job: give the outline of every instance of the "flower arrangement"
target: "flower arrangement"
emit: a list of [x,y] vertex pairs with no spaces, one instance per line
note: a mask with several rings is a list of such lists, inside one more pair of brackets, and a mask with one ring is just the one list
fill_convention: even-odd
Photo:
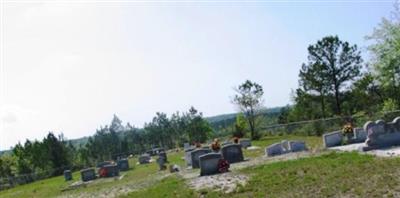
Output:
[[218,163],[218,170],[220,173],[224,173],[229,171],[229,168],[230,166],[227,160],[223,159],[220,159]]
[[233,141],[235,144],[239,144],[239,138],[238,137],[234,137],[233,140]]
[[351,123],[346,123],[348,124],[345,124],[342,130],[342,133],[346,135],[348,134],[352,134],[353,132],[353,127]]
[[211,145],[212,150],[218,152],[219,151],[221,147],[218,139],[215,139],[213,143]]

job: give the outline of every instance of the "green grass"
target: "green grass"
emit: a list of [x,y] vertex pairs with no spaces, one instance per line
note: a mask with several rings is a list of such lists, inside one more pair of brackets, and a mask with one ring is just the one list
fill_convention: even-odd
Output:
[[192,190],[185,184],[183,179],[179,178],[175,175],[166,178],[160,181],[160,182],[153,186],[149,188],[138,191],[132,192],[127,195],[120,197],[139,197],[155,198],[174,197],[184,197],[182,198],[191,197],[197,197],[198,193],[193,190]]
[[[275,162],[251,167],[239,170],[234,170],[251,177],[247,185],[238,187],[234,193],[224,194],[208,189],[197,192],[189,188],[183,179],[175,175],[162,179],[158,176],[168,173],[166,171],[159,173],[157,163],[142,165],[136,165],[137,159],[130,159],[131,170],[122,173],[126,176],[121,180],[97,180],[87,186],[64,192],[60,191],[73,182],[65,182],[63,177],[56,177],[20,186],[0,192],[0,197],[51,197],[68,195],[73,197],[79,195],[92,195],[97,193],[124,187],[136,190],[122,197],[233,197],[330,197],[334,196],[357,197],[400,197],[400,158],[381,158],[355,153],[335,153],[329,152],[325,154],[295,160]],[[264,155],[264,147],[282,140],[304,140],[312,151],[316,151],[322,148],[321,137],[282,136],[264,137],[258,141],[253,141],[252,144],[261,148],[253,151],[244,150],[245,158],[252,158]],[[184,167],[183,152],[168,153],[168,158],[171,164],[177,164]],[[74,172],[74,181],[80,180],[79,172]]]
[[201,193],[205,197],[313,197],[398,197],[400,194],[400,158],[388,158],[384,159],[356,153],[328,153],[320,156],[280,162],[262,165],[242,170],[241,173],[252,176],[247,185],[238,187],[235,192],[228,194],[224,194],[210,190],[202,190],[196,193],[192,190],[188,190],[183,180],[172,177],[168,178],[154,186],[145,190],[132,193],[125,197],[142,197],[148,194],[148,197],[199,197]]
[[[125,175],[122,180],[106,179],[95,180],[94,182],[79,188],[62,192],[62,190],[66,188],[72,183],[80,180],[80,172],[73,172],[73,180],[68,182],[64,182],[64,177],[60,176],[38,181],[2,191],[0,191],[0,197],[41,197],[52,197],[66,195],[70,195],[86,193],[97,193],[114,187],[115,188],[121,186],[145,187],[155,182],[158,175],[163,175],[158,173],[158,166],[156,163],[152,163],[143,165],[136,165],[137,158],[129,159],[131,169],[128,171],[120,173]],[[180,158],[184,154],[181,152],[168,153],[168,160],[172,163],[180,165],[184,165],[184,161]],[[167,174],[167,171],[162,172]]]

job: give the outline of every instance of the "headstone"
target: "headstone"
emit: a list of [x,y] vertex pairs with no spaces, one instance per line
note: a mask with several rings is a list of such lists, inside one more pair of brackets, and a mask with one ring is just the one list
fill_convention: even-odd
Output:
[[211,152],[211,150],[209,149],[197,149],[191,152],[191,158],[192,168],[199,168],[199,158],[200,156]]
[[323,137],[323,141],[326,148],[337,146],[340,146],[342,143],[343,138],[342,131],[335,131],[333,132],[324,134]]
[[145,164],[149,163],[151,158],[149,154],[141,154],[143,155],[139,156],[139,160],[138,158],[140,164]]
[[185,157],[186,165],[188,166],[192,166],[192,161],[191,152],[195,150],[194,148],[190,148],[190,149],[185,150]]
[[306,145],[304,141],[289,141],[289,147],[290,147],[289,151],[291,152],[295,152],[306,151],[307,149]]
[[118,166],[114,164],[109,164],[111,165],[106,165],[102,168],[105,169],[106,173],[106,177],[114,177],[119,175],[119,170]]
[[283,148],[281,144],[282,143],[276,143],[274,144],[273,144],[269,146],[265,149],[265,152],[267,156],[273,156],[280,155],[284,153],[285,153]]
[[129,170],[129,163],[128,159],[121,159],[117,161],[117,164],[120,171],[125,171]]
[[165,163],[168,163],[168,160],[166,152],[161,152],[157,155],[159,155],[159,157],[164,158]]
[[220,160],[222,159],[222,155],[218,153],[210,153],[202,155],[199,157],[200,169],[200,176],[216,174],[219,173],[218,168],[219,159]]
[[101,168],[107,165],[109,165],[113,163],[110,161],[105,161],[98,163],[96,166],[96,168]]
[[161,170],[165,170],[166,168],[166,164],[165,166],[166,161],[164,157],[160,156],[159,157],[157,160],[158,165],[159,163],[159,169]]
[[367,133],[366,146],[362,148],[365,151],[380,148],[393,146],[398,145],[400,145],[400,117],[396,117],[393,121],[389,123],[385,123],[384,121],[380,120],[373,122],[369,121],[364,125],[364,129]]
[[72,180],[72,174],[71,170],[66,170],[65,169],[64,174],[65,181],[68,181]]
[[224,159],[228,161],[230,164],[243,161],[244,159],[242,151],[242,146],[239,144],[230,144],[232,145],[227,145],[221,148],[221,152]]
[[81,178],[83,182],[84,182],[96,179],[96,177],[95,170],[92,168],[87,168],[89,169],[84,169],[80,171],[81,175]]
[[365,141],[367,138],[367,132],[362,128],[354,128],[354,135],[355,137],[353,141],[354,143],[358,143],[365,142]]
[[190,144],[188,143],[184,143],[184,150],[186,150],[190,148]]
[[240,139],[240,145],[244,148],[250,147],[251,145],[251,140],[249,139]]

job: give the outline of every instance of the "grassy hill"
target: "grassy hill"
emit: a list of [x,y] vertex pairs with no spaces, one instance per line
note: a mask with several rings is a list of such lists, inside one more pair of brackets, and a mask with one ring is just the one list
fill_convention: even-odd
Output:
[[[230,174],[238,174],[245,175],[249,178],[246,184],[237,186],[234,191],[227,194],[216,188],[196,190],[191,187],[188,182],[193,178],[198,178],[199,170],[185,170],[182,151],[174,151],[167,154],[171,163],[180,165],[183,169],[180,174],[171,174],[166,171],[159,171],[156,163],[144,165],[136,165],[137,159],[132,157],[129,161],[131,168],[128,172],[121,172],[124,176],[120,179],[99,179],[78,188],[67,190],[69,185],[80,180],[79,173],[75,172],[73,181],[65,182],[62,176],[39,181],[0,192],[0,197],[127,197],[263,197],[398,197],[400,193],[399,183],[400,163],[400,158],[380,158],[369,155],[358,154],[354,152],[342,153],[322,150],[321,137],[309,136],[270,136],[257,141],[253,141],[253,145],[261,147],[257,150],[244,150],[244,157],[250,160],[244,163],[254,163],[250,166],[243,166],[242,163],[232,165]],[[263,147],[284,139],[297,139],[306,141],[311,151],[310,155],[292,158],[268,158],[262,157],[264,153]]]

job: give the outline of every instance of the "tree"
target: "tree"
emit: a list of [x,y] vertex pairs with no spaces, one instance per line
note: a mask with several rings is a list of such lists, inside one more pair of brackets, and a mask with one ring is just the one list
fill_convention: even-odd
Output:
[[115,132],[119,132],[124,131],[124,126],[122,125],[122,121],[117,117],[118,116],[114,114],[110,127],[110,130]]
[[351,45],[347,42],[342,41],[336,36],[327,36],[316,42],[317,43],[308,47],[309,56],[308,57],[309,62],[306,66],[314,75],[318,75],[315,79],[319,80],[323,89],[329,89],[333,94],[335,98],[336,113],[340,115],[342,113],[341,102],[342,104],[341,96],[341,92],[347,82],[354,80],[360,73],[362,59],[360,53],[356,45]]
[[314,61],[312,56],[309,56],[309,63],[307,64],[303,64],[299,75],[299,82],[300,86],[306,92],[316,92],[318,95],[321,106],[322,117],[325,118],[326,116],[326,106],[325,97],[326,95],[329,91],[329,83],[324,72],[324,66]]
[[375,29],[372,35],[366,38],[375,42],[369,46],[369,50],[372,55],[372,62],[373,70],[375,77],[379,80],[380,84],[385,90],[386,96],[392,99],[400,106],[400,41],[400,14],[399,5],[397,2],[395,5],[395,11],[392,13],[394,17],[390,20],[383,18],[378,28]]
[[246,120],[243,114],[244,113],[239,113],[238,115],[237,113],[235,125],[235,130],[233,134],[234,138],[235,137],[241,138],[245,136],[246,128],[247,127]]
[[264,93],[262,86],[256,83],[249,80],[246,80],[243,84],[239,85],[237,89],[235,89],[236,93],[234,97],[232,102],[236,105],[245,116],[249,125],[252,139],[259,139],[260,137],[257,131],[256,120],[259,114],[259,111],[262,107],[263,103],[263,99],[262,97]]
[[187,131],[189,139],[189,141],[194,142],[199,142],[203,143],[207,141],[211,134],[212,130],[209,124],[203,117],[202,113],[197,111],[194,107],[191,107],[187,115],[189,122],[187,126]]

